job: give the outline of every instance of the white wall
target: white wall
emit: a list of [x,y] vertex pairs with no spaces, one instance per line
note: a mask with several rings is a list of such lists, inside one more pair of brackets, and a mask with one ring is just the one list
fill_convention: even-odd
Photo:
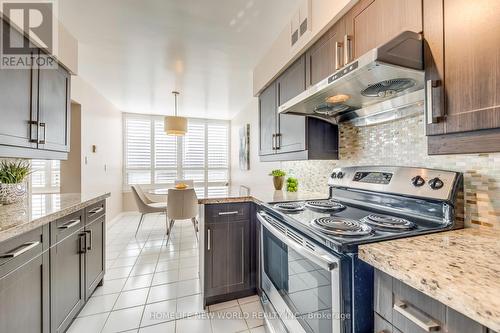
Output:
[[[250,101],[231,121],[231,179],[232,185],[243,185],[253,187],[253,188],[263,186],[269,188],[272,181],[268,174],[273,169],[280,168],[281,162],[259,162],[259,139],[258,106],[258,99],[252,97]],[[250,124],[250,170],[246,171],[239,170],[239,129],[246,124]]]
[[[120,111],[94,88],[80,77],[72,77],[72,87],[71,92],[72,100],[81,105],[81,144],[82,164],[81,171],[82,195],[96,195],[111,191],[111,196],[108,200],[108,215],[110,220],[122,212],[122,141],[122,115]],[[97,153],[92,153],[92,145],[97,145]]]

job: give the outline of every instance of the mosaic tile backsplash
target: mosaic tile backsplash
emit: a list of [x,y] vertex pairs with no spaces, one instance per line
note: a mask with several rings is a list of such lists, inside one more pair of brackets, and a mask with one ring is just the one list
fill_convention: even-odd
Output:
[[470,226],[482,226],[500,229],[500,153],[490,154],[475,154],[432,156],[427,156],[427,139],[424,132],[424,121],[423,114],[388,123],[365,127],[354,127],[347,123],[340,124],[340,161],[305,161],[283,162],[282,166],[289,174],[298,178],[300,187],[307,190],[326,190],[328,178],[333,168],[342,166],[365,165],[382,165],[409,166],[444,169],[464,172],[465,202],[465,225]]

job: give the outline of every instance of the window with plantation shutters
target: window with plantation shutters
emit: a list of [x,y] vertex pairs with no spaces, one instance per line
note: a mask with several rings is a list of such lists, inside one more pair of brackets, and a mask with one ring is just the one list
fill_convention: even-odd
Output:
[[34,193],[54,193],[59,191],[60,187],[60,161],[56,160],[31,160],[31,174],[30,181],[33,194]]
[[192,118],[188,119],[188,131],[186,135],[178,137],[166,135],[164,131],[164,118],[160,116],[153,116],[130,114],[124,114],[124,188],[128,189],[129,185],[139,184],[144,185],[173,185],[176,179],[194,180],[197,191],[208,191],[201,188],[213,187],[212,188],[220,187],[219,191],[229,183],[229,121],[198,119]]
[[208,182],[222,182],[227,181],[229,177],[228,173],[229,157],[229,127],[226,123],[208,122],[207,125],[207,137],[208,151],[207,149],[208,156],[207,160],[208,166]]
[[203,183],[205,182],[206,154],[206,140],[205,136],[206,132],[206,125],[205,121],[196,119],[190,119],[188,122],[188,131],[182,139],[183,141],[183,158],[182,163],[183,179],[193,180],[194,182]]
[[124,118],[125,136],[125,167],[126,171],[125,175],[127,184],[151,184],[152,154],[152,132],[151,119],[140,117],[129,116]]
[[178,147],[177,137],[173,136],[167,136],[164,130],[164,123],[162,119],[154,119],[154,158],[155,162],[154,175],[154,184],[165,184],[174,183],[175,179],[177,179],[178,167],[178,158],[177,156],[178,152],[177,145]]

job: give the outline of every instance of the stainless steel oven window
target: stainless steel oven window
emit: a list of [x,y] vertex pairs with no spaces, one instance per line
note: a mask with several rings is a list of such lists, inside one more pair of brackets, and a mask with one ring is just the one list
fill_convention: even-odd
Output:
[[340,332],[342,325],[342,315],[340,307],[341,291],[339,284],[340,268],[335,257],[325,251],[318,253],[303,247],[286,236],[283,227],[275,228],[265,220],[262,224],[261,236],[262,270],[262,288],[289,330],[296,332],[323,333]]

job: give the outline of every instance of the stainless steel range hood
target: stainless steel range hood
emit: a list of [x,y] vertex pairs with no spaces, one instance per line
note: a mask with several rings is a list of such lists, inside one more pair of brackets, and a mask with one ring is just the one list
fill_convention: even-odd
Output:
[[[279,113],[286,113],[326,118],[330,121],[339,121],[352,120],[359,117],[368,118],[375,115],[377,119],[383,119],[381,113],[406,114],[411,109],[413,105],[421,106],[423,98],[424,79],[423,64],[423,43],[421,34],[407,31],[402,33],[388,42],[377,48],[371,50],[354,61],[348,64],[327,78],[308,89],[279,107]],[[404,108],[407,112],[397,112]]]

